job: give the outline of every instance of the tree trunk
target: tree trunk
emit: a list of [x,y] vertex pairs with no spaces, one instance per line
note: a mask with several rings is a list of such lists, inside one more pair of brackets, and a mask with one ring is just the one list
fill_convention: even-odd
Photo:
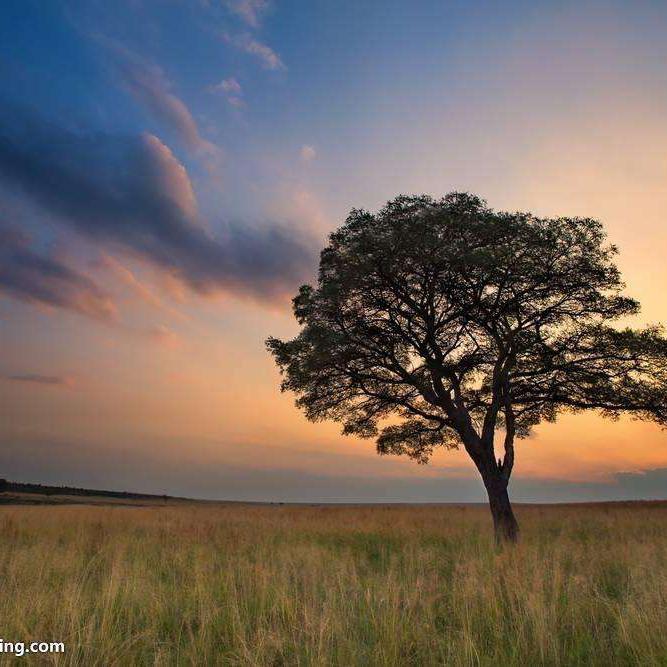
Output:
[[507,489],[507,482],[504,481],[499,474],[494,474],[491,479],[484,479],[489,500],[489,504],[493,519],[496,542],[501,543],[510,542],[514,543],[518,541],[519,532],[519,528],[511,506]]
[[486,489],[494,525],[495,538],[497,543],[517,543],[519,536],[519,527],[513,512],[507,489],[514,462],[512,432],[505,443],[505,456],[503,460],[496,461],[492,442],[485,445],[471,427],[468,433],[460,435],[466,449],[472,459],[480,474]]

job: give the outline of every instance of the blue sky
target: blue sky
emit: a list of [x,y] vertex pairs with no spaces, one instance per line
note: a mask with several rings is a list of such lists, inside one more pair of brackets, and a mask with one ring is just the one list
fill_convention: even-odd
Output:
[[[133,0],[73,2],[6,0],[0,9],[0,436],[5,446],[5,468],[17,479],[128,487],[195,495],[290,500],[328,498],[470,500],[480,489],[465,458],[444,451],[426,471],[407,461],[378,459],[371,443],[340,437],[336,425],[308,424],[277,388],[278,376],[262,345],[266,336],[294,334],[288,300],[300,283],[313,279],[319,247],[352,207],[376,208],[399,193],[475,191],[499,209],[523,209],[546,215],[588,215],[601,218],[621,250],[620,263],[631,292],[643,302],[643,322],[664,320],[665,249],[667,69],[667,6],[661,2],[281,2],[277,0]],[[609,425],[591,416],[544,427],[520,448],[515,484],[522,499],[641,496],[642,484],[622,475],[645,475],[647,494],[653,494],[667,464],[667,440],[658,430],[634,424]],[[298,480],[312,480],[307,490],[294,488]],[[146,470],[145,480],[129,470]]]

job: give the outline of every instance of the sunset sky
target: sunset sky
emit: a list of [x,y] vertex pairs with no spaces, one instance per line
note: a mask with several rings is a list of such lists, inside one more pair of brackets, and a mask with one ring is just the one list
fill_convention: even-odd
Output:
[[[663,2],[453,2],[222,0],[3,0],[0,19],[0,476],[15,480],[243,500],[308,501],[484,501],[483,488],[465,452],[439,452],[428,466],[376,455],[373,442],[343,437],[336,423],[310,424],[278,389],[279,375],[263,344],[268,335],[287,337],[297,332],[288,301],[301,283],[313,281],[319,249],[352,207],[375,209],[399,193],[474,191],[500,210],[530,210],[541,215],[585,215],[601,219],[620,251],[619,262],[630,293],[643,303],[636,325],[667,321],[667,4]],[[518,500],[537,501],[667,497],[667,434],[654,425],[569,415],[519,442],[511,493]]]

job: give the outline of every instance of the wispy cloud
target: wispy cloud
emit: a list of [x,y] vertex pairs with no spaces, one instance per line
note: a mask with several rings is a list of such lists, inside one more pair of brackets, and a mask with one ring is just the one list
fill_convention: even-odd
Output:
[[243,93],[241,86],[235,78],[230,77],[208,87],[208,92],[222,95],[231,106],[240,107],[244,106]]
[[145,61],[137,55],[114,43],[108,42],[110,50],[114,56],[114,63],[123,83],[135,99],[143,106],[170,132],[191,151],[206,154],[216,154],[220,151],[219,147],[202,137],[197,123],[187,105],[173,93],[171,83],[160,67]]
[[225,42],[244,52],[257,58],[262,66],[266,69],[273,70],[283,70],[287,69],[280,57],[272,48],[256,39],[248,33],[245,33],[233,35],[225,32],[222,36]]
[[224,0],[224,5],[233,13],[240,17],[245,23],[254,28],[259,27],[262,16],[269,6],[268,0]]
[[106,321],[114,320],[116,315],[116,307],[110,295],[87,276],[68,266],[60,260],[38,252],[30,247],[29,239],[19,231],[7,226],[0,226],[0,293],[4,293],[16,299],[49,307],[66,309],[96,319]]
[[180,347],[183,345],[183,340],[178,334],[168,327],[164,325],[154,325],[147,330],[148,337],[155,343],[163,347],[172,349]]
[[172,307],[167,303],[150,287],[137,277],[133,271],[127,266],[116,258],[104,253],[101,258],[94,263],[95,267],[107,270],[110,274],[128,288],[128,290],[146,304],[173,318],[180,320],[188,320],[187,316],[180,311]]
[[312,145],[303,145],[300,150],[300,156],[301,160],[305,162],[309,162],[315,159],[316,155],[317,155],[316,150]]
[[24,374],[10,375],[5,377],[5,379],[15,382],[67,388],[74,386],[74,379],[69,376],[61,376],[45,375],[28,373]]
[[[310,236],[276,223],[263,225],[225,224],[216,238],[212,236],[198,218],[196,202],[187,172],[164,143],[151,134],[137,137],[73,133],[21,114],[22,128],[11,122],[0,122],[0,181],[22,190],[29,199],[76,232],[103,245],[146,261],[200,294],[226,291],[267,301],[285,298],[299,283],[310,276],[314,266],[315,244]],[[48,264],[39,265],[37,258],[19,249],[19,255],[10,255],[11,263],[3,262],[4,282],[16,291],[20,289],[38,299],[53,301],[60,298],[63,306],[108,315],[109,305],[103,294],[85,277]],[[40,266],[40,273],[54,275],[53,279],[27,285],[25,265]],[[62,287],[52,294],[54,284]]]

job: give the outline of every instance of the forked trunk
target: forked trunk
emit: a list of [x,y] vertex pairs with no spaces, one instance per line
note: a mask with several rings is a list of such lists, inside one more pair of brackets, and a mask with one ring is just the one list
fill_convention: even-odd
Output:
[[519,527],[513,512],[507,489],[513,466],[513,444],[511,438],[505,442],[505,459],[496,461],[492,444],[485,446],[474,434],[468,438],[462,438],[467,451],[475,464],[481,476],[487,492],[490,510],[493,518],[495,537],[497,543],[517,543],[519,536]]
[[497,543],[511,542],[517,542],[519,534],[519,528],[511,506],[507,489],[507,483],[499,476],[494,475],[495,479],[485,480],[485,484],[489,500],[490,509],[493,517],[495,536]]

